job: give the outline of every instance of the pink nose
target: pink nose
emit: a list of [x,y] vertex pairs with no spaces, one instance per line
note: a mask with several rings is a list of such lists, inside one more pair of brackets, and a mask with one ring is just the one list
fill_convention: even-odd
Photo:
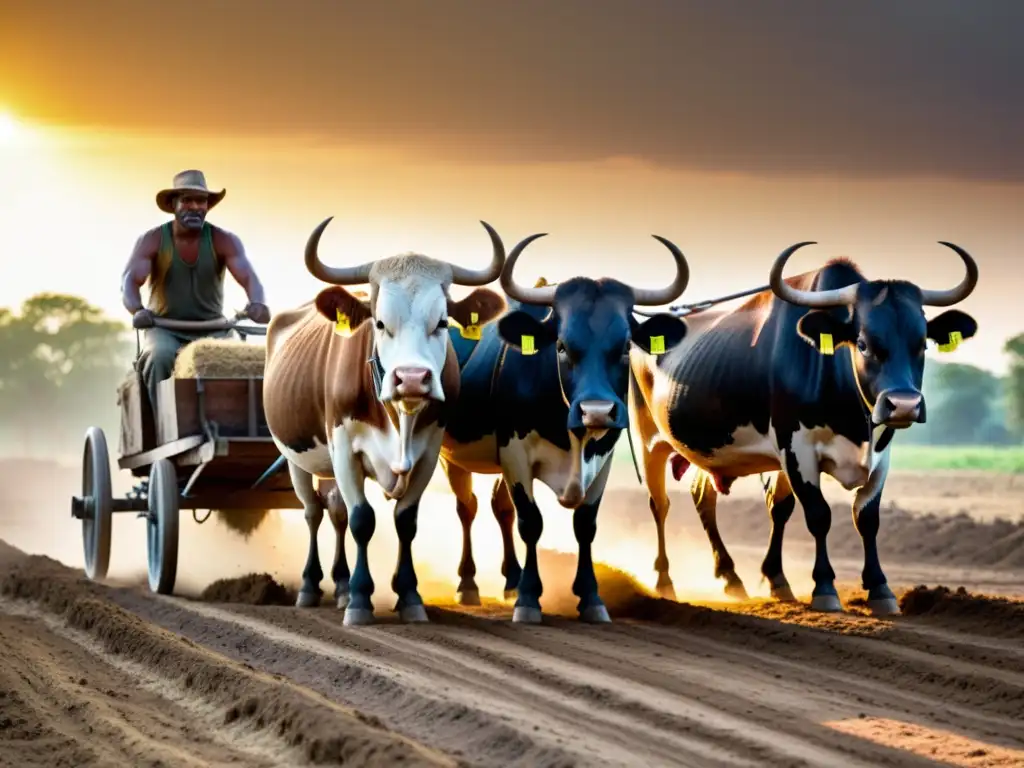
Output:
[[419,367],[401,367],[394,370],[396,394],[401,397],[409,397],[426,396],[430,391],[429,386],[431,379],[431,373],[428,369]]

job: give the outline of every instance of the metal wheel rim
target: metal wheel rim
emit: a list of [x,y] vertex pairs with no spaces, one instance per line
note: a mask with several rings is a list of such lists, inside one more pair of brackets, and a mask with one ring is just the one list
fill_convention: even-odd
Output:
[[[103,569],[97,572],[97,551],[103,526],[110,527],[111,488],[105,438],[101,431],[96,428],[91,428],[87,433],[83,451],[82,474],[82,497],[93,497],[91,515],[82,519],[83,548],[86,574],[89,578],[104,578],[109,560],[109,529],[107,533],[107,551],[101,559],[105,560]],[[103,462],[98,463],[97,453],[102,453]]]

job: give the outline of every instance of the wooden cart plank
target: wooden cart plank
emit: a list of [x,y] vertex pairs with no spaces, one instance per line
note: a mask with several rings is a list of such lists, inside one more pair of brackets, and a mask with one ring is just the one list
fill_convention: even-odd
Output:
[[120,457],[117,465],[122,469],[135,469],[150,465],[161,458],[172,458],[189,451],[201,445],[209,440],[203,435],[194,435],[167,443],[142,453]]

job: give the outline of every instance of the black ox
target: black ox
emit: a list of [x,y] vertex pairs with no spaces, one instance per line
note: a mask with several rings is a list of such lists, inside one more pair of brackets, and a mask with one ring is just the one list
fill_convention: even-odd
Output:
[[[472,346],[451,334],[458,350],[461,374],[459,401],[447,423],[440,460],[455,496],[464,532],[459,591],[460,603],[479,603],[469,531],[478,510],[470,475],[501,473],[503,482],[496,483],[492,507],[502,528],[507,598],[516,593],[513,622],[540,622],[542,586],[537,564],[537,547],[544,523],[534,499],[533,480],[541,481],[557,495],[562,506],[572,510],[574,531],[580,548],[574,585],[581,620],[599,622],[611,620],[599,595],[591,554],[599,507],[611,464],[608,460],[622,429],[628,427],[627,395],[630,345],[647,351],[669,349],[686,335],[685,323],[669,314],[660,314],[640,323],[632,314],[635,306],[668,304],[684,292],[690,274],[685,257],[673,243],[655,236],[672,253],[676,276],[664,289],[639,289],[615,280],[575,277],[557,285],[527,287],[515,283],[512,272],[525,246],[542,235],[532,235],[518,244],[507,256],[500,283],[509,298],[509,310],[499,321],[480,329],[479,341]],[[520,569],[511,540],[513,510],[526,550],[525,564]]]
[[716,576],[726,579],[728,593],[747,596],[717,529],[715,517],[717,493],[727,494],[735,478],[768,471],[777,473],[764,493],[772,521],[770,544],[761,568],[777,600],[794,600],[782,567],[783,530],[799,499],[816,546],[812,608],[825,611],[842,610],[826,545],[832,513],[820,489],[820,472],[828,473],[849,490],[857,489],[853,503],[854,521],[865,546],[862,580],[873,613],[898,613],[898,606],[881,567],[876,546],[881,495],[889,464],[889,449],[894,430],[925,422],[925,402],[921,390],[927,338],[948,350],[976,334],[977,321],[959,310],[948,310],[927,321],[924,306],[948,307],[964,300],[977,285],[978,267],[970,255],[958,246],[943,242],[963,259],[967,277],[950,290],[927,290],[903,280],[868,280],[852,262],[839,258],[816,270],[783,280],[784,264],[804,242],[786,249],[771,269],[771,290],[758,294],[733,311],[703,313],[687,318],[688,331],[683,342],[660,357],[636,350],[631,353],[630,415],[639,433],[650,504],[658,530],[657,584],[663,593],[672,594],[664,543],[664,524],[669,504],[665,489],[665,464],[671,459],[676,480],[693,464],[697,470],[690,490],[715,554]]

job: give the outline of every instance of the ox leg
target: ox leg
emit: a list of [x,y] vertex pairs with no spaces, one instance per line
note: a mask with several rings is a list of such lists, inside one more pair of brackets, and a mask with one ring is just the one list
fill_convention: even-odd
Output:
[[505,601],[514,601],[518,594],[518,585],[522,575],[522,570],[515,550],[513,534],[513,525],[516,518],[514,505],[508,487],[503,478],[499,477],[495,482],[492,490],[491,505],[494,516],[498,522],[501,532],[503,544],[503,557],[501,572],[505,578],[504,597]]
[[606,623],[611,621],[608,611],[600,596],[592,556],[592,544],[596,534],[596,526],[598,511],[611,466],[611,461],[606,461],[600,472],[591,485],[583,502],[573,513],[573,527],[578,546],[578,558],[576,575],[572,587],[573,592],[579,599],[578,608],[580,621],[596,623]]
[[331,459],[337,487],[348,513],[348,522],[357,548],[356,561],[350,579],[350,595],[343,620],[346,625],[357,625],[373,623],[373,614],[372,595],[375,587],[368,565],[368,546],[375,530],[375,512],[366,499],[364,491],[365,478],[360,460],[354,456],[349,438],[343,427],[336,427],[331,434]]
[[[666,549],[665,525],[670,506],[670,502],[666,492],[666,465],[672,450],[668,444],[660,442],[649,449],[647,439],[642,439],[643,446],[642,457],[644,472],[649,498],[649,507],[655,522],[657,538],[657,554],[654,565],[657,576],[656,590],[659,596],[671,600],[676,600],[674,585],[669,573],[669,561]],[[640,436],[644,438],[643,429]]]
[[412,469],[407,492],[396,502],[394,515],[396,530],[399,542],[399,549],[396,567],[391,583],[392,589],[397,597],[396,610],[403,622],[427,622],[428,618],[422,599],[418,591],[418,583],[412,555],[412,544],[417,532],[418,510],[420,499],[434,472],[443,434],[438,430],[436,441],[424,452]]
[[501,458],[504,480],[509,489],[515,510],[519,534],[525,545],[526,551],[525,561],[518,586],[518,591],[513,614],[513,623],[540,623],[542,619],[540,601],[543,591],[538,564],[537,546],[543,529],[543,518],[533,496],[533,478],[528,457],[524,449],[514,439],[511,445],[502,452]]
[[309,532],[309,543],[306,563],[302,575],[302,584],[296,600],[297,607],[317,607],[320,603],[322,592],[320,585],[323,575],[319,554],[317,536],[323,517],[323,507],[320,499],[314,488],[312,475],[289,461],[288,466],[293,488],[298,498],[302,503]]
[[339,489],[335,486],[328,492],[326,502],[328,513],[335,530],[336,539],[335,546],[335,555],[331,573],[335,586],[335,591],[334,595],[337,608],[342,609],[348,607],[350,596],[350,573],[345,550],[345,536],[348,526],[348,511]]
[[712,548],[715,561],[715,577],[724,579],[726,583],[724,591],[730,597],[741,600],[750,599],[741,579],[735,573],[735,564],[724,543],[717,525],[717,507],[718,493],[709,474],[697,468],[690,489],[690,494]]
[[771,594],[773,598],[782,602],[797,602],[783,570],[782,559],[782,547],[785,527],[795,509],[796,499],[790,486],[788,478],[784,472],[778,470],[765,489],[765,502],[771,518],[771,530],[769,547],[761,566],[761,572],[770,584]]
[[815,584],[812,594],[811,609],[828,612],[842,611],[842,606],[834,584],[835,574],[829,559],[827,549],[827,537],[831,524],[831,509],[821,492],[818,484],[820,476],[812,452],[808,452],[804,466],[813,466],[813,480],[805,479],[800,471],[800,461],[793,451],[785,451],[785,465],[792,489],[804,510],[807,527],[814,538],[816,546],[815,559],[812,574]]
[[855,494],[853,505],[854,524],[862,538],[865,558],[862,574],[862,586],[868,593],[868,605],[873,614],[879,616],[900,614],[898,601],[887,583],[887,579],[881,567],[878,555],[876,539],[879,528],[882,486],[888,471],[889,453],[887,449],[882,463],[873,471],[880,475],[873,478]]
[[451,489],[456,498],[456,510],[462,526],[462,554],[458,570],[460,580],[456,594],[456,602],[463,605],[481,605],[479,591],[475,580],[476,568],[472,552],[471,529],[478,510],[478,501],[472,489],[472,474],[464,469],[442,460],[442,466],[446,474]]

